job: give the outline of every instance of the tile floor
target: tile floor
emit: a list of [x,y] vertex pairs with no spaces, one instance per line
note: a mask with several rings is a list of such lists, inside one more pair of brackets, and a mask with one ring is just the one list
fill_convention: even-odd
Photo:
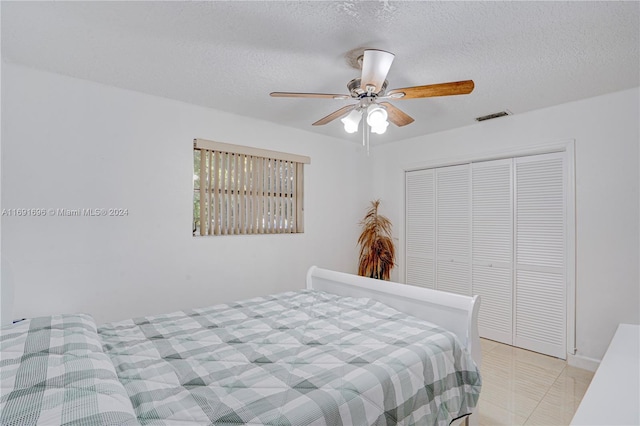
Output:
[[593,372],[569,366],[565,361],[481,338],[483,359],[481,368],[483,384],[479,402],[480,426],[517,425],[538,425],[553,426],[569,424],[593,376]]

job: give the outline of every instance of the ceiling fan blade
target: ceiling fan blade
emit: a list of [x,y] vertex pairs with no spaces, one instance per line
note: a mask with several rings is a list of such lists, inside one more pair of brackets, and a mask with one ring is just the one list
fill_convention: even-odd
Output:
[[380,105],[382,105],[386,108],[388,116],[388,120],[397,126],[400,127],[407,125],[415,121],[413,118],[398,108],[391,104],[387,102],[380,102]]
[[395,56],[394,54],[385,51],[368,49],[364,51],[362,64],[361,85],[361,89],[367,92],[367,86],[374,86],[373,93],[377,93],[381,90]]
[[474,88],[474,82],[471,80],[462,81],[412,87],[389,90],[385,96],[395,100],[443,96],[468,94],[472,92]]
[[355,108],[356,104],[352,105],[348,105],[334,112],[319,120],[312,124],[312,125],[316,126],[320,125],[324,125],[332,121],[345,115]]
[[350,95],[338,94],[311,93],[284,92],[272,92],[269,96],[276,97],[283,97],[306,98],[318,98],[339,99],[348,99],[352,97]]

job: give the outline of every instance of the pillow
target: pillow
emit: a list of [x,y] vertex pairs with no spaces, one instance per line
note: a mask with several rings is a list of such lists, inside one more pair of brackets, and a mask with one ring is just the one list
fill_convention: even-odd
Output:
[[131,425],[138,424],[132,405],[123,386],[118,380],[114,367],[109,358],[103,351],[94,320],[87,314],[65,314],[30,319],[15,324],[2,327],[0,331],[0,425]]

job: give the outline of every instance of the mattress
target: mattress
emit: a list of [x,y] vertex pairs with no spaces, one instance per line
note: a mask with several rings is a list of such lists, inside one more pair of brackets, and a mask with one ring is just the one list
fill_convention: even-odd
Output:
[[145,317],[107,324],[98,329],[105,353],[110,359],[120,382],[126,391],[138,421],[144,425],[183,425],[204,424],[227,425],[448,425],[451,420],[470,413],[477,403],[482,380],[473,361],[452,333],[369,299],[349,298],[312,290],[303,290],[203,308]]
[[4,426],[45,425],[76,425],[80,426],[105,425],[135,425],[139,424],[126,391],[119,381],[110,359],[102,350],[102,343],[97,333],[95,322],[89,315],[57,315],[26,320],[11,326],[1,327],[0,340],[0,424]]

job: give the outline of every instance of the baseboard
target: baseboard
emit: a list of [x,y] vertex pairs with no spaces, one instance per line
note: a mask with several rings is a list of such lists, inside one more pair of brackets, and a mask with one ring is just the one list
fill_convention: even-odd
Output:
[[600,360],[595,359],[586,357],[585,356],[575,355],[568,354],[567,361],[569,365],[575,367],[595,372],[600,364]]

